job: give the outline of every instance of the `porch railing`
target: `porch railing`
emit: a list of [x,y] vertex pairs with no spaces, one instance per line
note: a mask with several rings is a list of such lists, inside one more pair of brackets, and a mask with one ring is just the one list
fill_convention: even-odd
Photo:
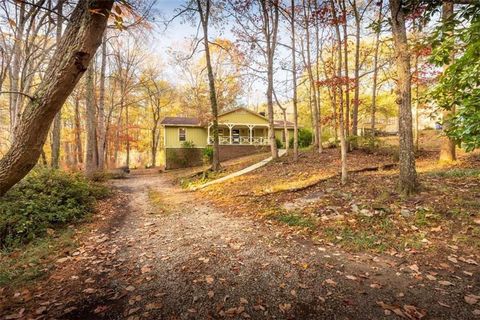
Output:
[[[230,141],[230,137],[226,136],[219,136],[219,144],[222,145],[266,145],[270,144],[268,138],[262,137],[253,137],[252,136],[251,141],[249,136],[232,136],[232,138]],[[209,139],[208,144],[213,144],[214,140],[213,136],[210,136]]]

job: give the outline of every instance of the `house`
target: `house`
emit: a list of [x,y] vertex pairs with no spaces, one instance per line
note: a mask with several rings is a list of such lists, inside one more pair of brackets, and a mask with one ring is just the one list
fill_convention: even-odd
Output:
[[[160,156],[160,165],[168,169],[201,165],[203,160],[203,150],[213,144],[212,123],[204,124],[197,118],[179,117],[165,117],[161,122],[160,133],[161,137]],[[219,129],[219,141],[220,145],[219,154],[221,161],[255,153],[268,151],[270,148],[268,136],[269,131],[268,120],[263,114],[255,112],[246,108],[241,107],[221,113],[218,117]],[[275,119],[275,137],[285,145],[286,140],[293,136],[293,123],[287,121],[288,137],[284,133],[284,121]]]

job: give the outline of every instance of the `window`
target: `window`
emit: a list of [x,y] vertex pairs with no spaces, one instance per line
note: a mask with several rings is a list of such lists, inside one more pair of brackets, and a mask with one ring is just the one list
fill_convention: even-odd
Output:
[[184,128],[179,128],[179,141],[186,141],[186,129]]

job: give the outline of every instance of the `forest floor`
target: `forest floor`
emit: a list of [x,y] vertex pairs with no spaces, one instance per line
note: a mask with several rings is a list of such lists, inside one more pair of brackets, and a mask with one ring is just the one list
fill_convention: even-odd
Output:
[[[57,249],[53,261],[45,261],[46,276],[30,281],[0,288],[0,319],[361,319],[478,319],[480,315],[480,274],[479,155],[462,156],[455,168],[432,166],[432,155],[427,150],[419,159],[420,180],[423,188],[419,195],[404,199],[394,191],[396,168],[351,174],[349,185],[341,186],[337,178],[338,156],[335,150],[328,150],[320,156],[302,152],[300,163],[292,164],[289,157],[233,180],[195,193],[181,188],[178,183],[182,176],[191,176],[194,169],[161,174],[154,170],[135,170],[128,179],[114,181],[115,196],[100,203],[93,221],[75,230],[75,244]],[[349,155],[351,170],[391,163],[390,156],[356,151]]]

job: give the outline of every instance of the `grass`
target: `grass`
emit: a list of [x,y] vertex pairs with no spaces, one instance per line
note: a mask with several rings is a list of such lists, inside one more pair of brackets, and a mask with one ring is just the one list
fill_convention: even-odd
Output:
[[440,178],[462,178],[469,177],[480,178],[480,169],[474,168],[452,168],[454,169],[444,170],[437,170],[427,173],[428,175]]
[[53,265],[58,258],[58,254],[64,252],[72,250],[77,247],[77,242],[75,238],[75,230],[70,228],[61,231],[57,234],[35,240],[23,247],[8,253],[4,252],[0,253],[0,286],[8,285],[13,286],[24,284],[36,279],[46,276]]
[[160,192],[156,191],[152,189],[148,189],[148,197],[150,202],[156,211],[151,213],[154,214],[167,214],[170,212],[170,208],[168,204],[168,201],[165,200],[165,195]]
[[275,220],[284,223],[290,226],[306,228],[313,230],[316,226],[314,219],[295,213],[283,213],[273,216],[274,221]]

